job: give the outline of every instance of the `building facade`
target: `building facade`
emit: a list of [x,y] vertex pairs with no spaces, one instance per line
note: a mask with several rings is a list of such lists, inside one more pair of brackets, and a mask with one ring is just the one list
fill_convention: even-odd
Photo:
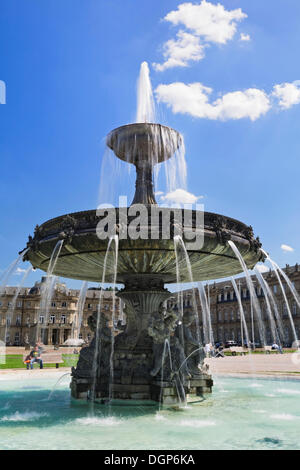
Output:
[[[248,341],[260,344],[262,339],[261,331],[263,326],[265,339],[268,344],[279,341],[285,346],[291,346],[296,336],[300,340],[300,309],[288,287],[281,277],[284,295],[276,274],[271,270],[262,274],[272,293],[277,311],[272,308],[275,320],[271,321],[268,312],[268,304],[263,291],[256,277],[252,275],[252,279],[261,316],[261,321],[251,299],[246,280],[242,277],[235,279],[244,313],[244,322],[237,296],[230,280],[208,284],[204,288],[207,299],[207,305],[201,300],[198,288],[185,290],[175,294],[168,300],[168,307],[179,311],[191,311],[197,309],[199,317],[199,324],[204,342],[220,342],[235,341],[242,344]],[[41,282],[37,282],[32,288],[7,287],[0,299],[0,341],[6,341],[6,345],[21,346],[29,343],[33,344],[39,337],[47,345],[61,345],[70,338],[78,336],[79,290],[70,289],[64,284],[57,282],[54,289],[46,313],[41,299],[46,278],[42,278]],[[93,336],[88,324],[88,317],[99,308],[100,289],[91,288],[87,291],[82,313],[82,321],[79,337],[88,343]],[[107,316],[112,327],[113,309],[116,322],[120,320],[125,322],[121,300],[109,290],[104,290],[100,310]],[[291,267],[287,265],[284,269],[296,291],[300,295],[300,268],[297,264]],[[205,315],[208,308],[210,313]]]
[[[41,282],[37,282],[32,288],[23,288],[18,292],[18,287],[6,287],[5,292],[0,298],[0,341],[6,341],[6,345],[22,346],[28,343],[32,344],[38,340],[42,340],[45,345],[61,345],[73,336],[78,336],[77,326],[78,328],[79,302],[80,290],[70,289],[64,284],[57,282],[54,288],[47,310],[43,307],[44,303],[42,296],[46,278],[42,278]],[[88,317],[97,310],[100,296],[100,289],[87,289],[87,291],[82,313],[82,320],[79,337],[88,343],[91,339],[92,333],[88,325]],[[108,319],[112,319],[113,305],[113,298],[112,291],[103,291],[102,300],[102,310]],[[116,298],[114,307],[117,318],[119,318],[120,300]]]
[[[279,280],[274,271],[270,270],[261,274],[270,289],[274,302],[266,299],[264,292],[256,276],[251,276],[257,300],[258,308],[253,304],[245,277],[237,278],[236,283],[244,315],[244,320],[234,288],[230,280],[206,284],[205,289],[210,315],[210,326],[208,320],[204,323],[202,313],[200,313],[199,320],[204,341],[211,342],[211,338],[215,342],[225,343],[229,341],[234,341],[241,344],[247,344],[247,340],[261,346],[265,337],[266,344],[279,343],[290,348],[296,338],[300,340],[300,308],[285,280],[280,276],[281,286]],[[190,308],[196,301],[198,312],[202,312],[202,306],[198,289],[183,291],[183,311]],[[300,265],[291,266],[287,265],[283,270],[288,277],[297,294],[300,295]],[[271,319],[268,309],[268,302],[272,312]],[[174,308],[179,308],[176,302]],[[211,334],[208,333],[211,325]]]

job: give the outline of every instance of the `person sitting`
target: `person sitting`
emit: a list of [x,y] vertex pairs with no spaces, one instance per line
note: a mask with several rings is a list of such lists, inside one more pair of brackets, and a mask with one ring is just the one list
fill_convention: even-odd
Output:
[[33,369],[33,364],[36,362],[38,362],[40,366],[40,369],[43,369],[43,362],[41,358],[41,354],[38,346],[35,346],[33,350],[31,351],[30,356],[31,357],[30,364],[30,369]]
[[29,370],[29,366],[32,358],[30,355],[31,354],[27,355],[24,361],[24,365],[25,363],[26,365],[27,370]]
[[276,343],[274,342],[272,345],[272,350],[276,350],[277,351],[281,354],[283,354],[283,352],[281,346],[280,346]]

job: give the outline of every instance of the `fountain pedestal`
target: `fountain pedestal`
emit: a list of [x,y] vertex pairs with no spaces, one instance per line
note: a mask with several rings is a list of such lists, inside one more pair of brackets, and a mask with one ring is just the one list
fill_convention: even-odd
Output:
[[[189,377],[188,381],[184,375],[173,377],[168,352],[165,346],[165,339],[169,341],[171,354],[178,363],[173,365],[178,369],[184,356],[183,349],[175,335],[176,324],[178,319],[177,315],[171,312],[164,314],[164,302],[172,295],[163,285],[165,281],[157,276],[134,276],[127,277],[124,289],[117,294],[125,302],[126,329],[115,337],[113,344],[108,345],[107,337],[105,333],[106,326],[102,325],[99,342],[99,356],[96,375],[97,379],[94,388],[95,399],[112,399],[148,400],[171,404],[178,403],[179,399],[184,399],[185,394],[193,392],[198,395],[211,391],[212,383],[211,377],[207,374],[198,372],[197,377]],[[95,340],[91,346],[82,350],[77,369],[73,369],[71,387],[73,398],[86,398],[93,385],[93,361],[95,357]],[[90,323],[91,328],[95,329],[96,319],[94,313],[94,318]],[[111,361],[111,354],[113,346],[113,368]],[[166,320],[162,321],[165,314]]]

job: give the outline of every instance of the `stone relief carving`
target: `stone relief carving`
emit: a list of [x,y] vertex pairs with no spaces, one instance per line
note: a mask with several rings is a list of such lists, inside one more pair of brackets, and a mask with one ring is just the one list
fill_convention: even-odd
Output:
[[201,372],[199,367],[202,367],[205,357],[204,349],[202,348],[199,352],[199,347],[200,347],[198,338],[195,337],[193,328],[191,327],[196,324],[195,313],[191,311],[188,311],[184,313],[182,320],[182,324],[178,326],[176,330],[176,334],[179,339],[183,341],[185,357],[188,358],[186,362],[188,371],[192,376],[197,375]]
[[177,314],[172,310],[166,310],[162,302],[158,312],[151,317],[149,323],[148,332],[149,336],[153,338],[153,346],[154,366],[150,373],[150,375],[154,377],[157,376],[161,369],[163,364],[162,363],[163,354],[166,340],[170,341],[170,336],[175,330],[178,319]]

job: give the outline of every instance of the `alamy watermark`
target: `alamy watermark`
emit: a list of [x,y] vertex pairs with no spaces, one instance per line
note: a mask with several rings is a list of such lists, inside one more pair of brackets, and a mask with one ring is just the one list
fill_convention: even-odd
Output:
[[6,85],[4,81],[0,80],[0,104],[6,104]]
[[96,233],[99,239],[104,240],[118,235],[119,240],[129,239],[134,240],[174,240],[175,237],[181,237],[185,244],[187,250],[199,250],[203,247],[204,241],[204,204],[183,204],[183,208],[173,207],[162,207],[154,205],[134,204],[128,207],[126,196],[119,196],[119,207],[117,208],[109,204],[101,204],[97,210],[97,215],[100,219],[97,225]]

